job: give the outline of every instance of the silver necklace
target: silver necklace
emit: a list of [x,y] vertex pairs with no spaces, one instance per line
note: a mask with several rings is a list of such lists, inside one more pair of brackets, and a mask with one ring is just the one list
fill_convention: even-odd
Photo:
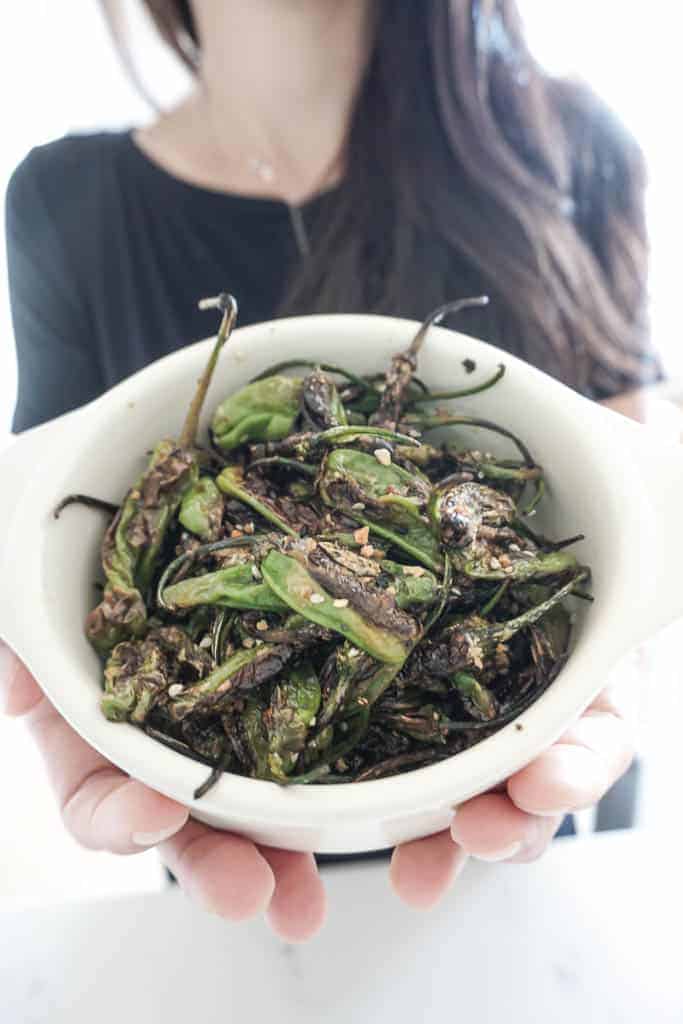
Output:
[[[286,205],[289,215],[293,235],[299,254],[302,258],[310,256],[310,240],[301,206],[286,201]],[[249,157],[248,165],[253,173],[265,184],[270,185],[275,181],[276,175],[274,167],[269,163],[257,157]]]

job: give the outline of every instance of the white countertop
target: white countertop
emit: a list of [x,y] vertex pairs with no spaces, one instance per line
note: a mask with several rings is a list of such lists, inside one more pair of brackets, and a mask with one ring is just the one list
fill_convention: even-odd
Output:
[[556,842],[545,860],[528,866],[470,864],[451,895],[430,915],[405,909],[390,893],[384,864],[331,866],[324,870],[330,898],[329,921],[320,936],[305,947],[288,946],[272,936],[262,921],[234,926],[194,909],[178,891],[48,909],[0,913],[0,1020],[5,1024],[91,1024],[250,1022],[352,1024],[439,1021],[504,1021],[508,1024],[665,1024],[683,1021],[683,971],[680,954],[680,923],[683,902],[678,845],[637,833],[613,833]]

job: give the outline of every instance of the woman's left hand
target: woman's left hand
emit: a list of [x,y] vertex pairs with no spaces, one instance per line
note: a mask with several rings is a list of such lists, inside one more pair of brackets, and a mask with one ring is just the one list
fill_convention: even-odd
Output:
[[480,795],[459,806],[449,831],[402,845],[395,850],[391,866],[391,878],[395,890],[404,901],[417,908],[428,908],[438,901],[470,856],[487,861],[531,862],[541,856],[548,846],[566,814],[594,805],[627,770],[633,758],[633,728],[617,698],[614,688],[604,690],[578,721],[552,746],[531,763],[511,777],[501,790]]

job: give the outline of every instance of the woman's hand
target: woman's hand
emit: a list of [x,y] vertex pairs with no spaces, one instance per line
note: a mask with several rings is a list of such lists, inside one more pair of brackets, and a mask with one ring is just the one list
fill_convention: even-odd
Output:
[[106,760],[76,734],[54,708],[22,663],[0,642],[0,692],[4,697],[6,714],[25,716],[30,730],[42,754],[67,828],[84,847],[129,855],[157,845],[162,858],[188,895],[210,911],[237,922],[265,911],[274,930],[287,941],[303,941],[320,928],[325,914],[325,893],[312,855],[258,847],[242,837],[214,830],[188,818],[188,809],[129,777]]
[[[6,714],[24,715],[46,763],[66,828],[85,847],[128,855],[157,845],[162,858],[189,896],[211,911],[236,922],[265,911],[274,930],[287,941],[304,941],[321,927],[325,913],[325,893],[312,855],[259,847],[242,837],[215,830],[189,819],[186,808],[125,775],[82,740],[56,711],[22,663],[0,644],[0,689],[4,694]],[[449,831],[397,847],[391,863],[391,881],[400,898],[414,907],[427,908],[438,902],[470,854],[485,860],[527,862],[541,856],[566,813],[593,805],[628,767],[632,757],[632,734],[611,690],[606,690],[557,743],[509,780],[502,791],[478,796],[459,808]]]
[[449,831],[403,845],[394,851],[391,868],[392,883],[398,894],[408,903],[419,908],[427,908],[437,901],[471,855],[483,860],[525,863],[537,859],[545,852],[566,813],[590,807],[596,803],[629,767],[633,756],[633,730],[613,687],[604,690],[576,723],[552,746],[531,763],[511,777],[500,790],[475,797],[458,808]]

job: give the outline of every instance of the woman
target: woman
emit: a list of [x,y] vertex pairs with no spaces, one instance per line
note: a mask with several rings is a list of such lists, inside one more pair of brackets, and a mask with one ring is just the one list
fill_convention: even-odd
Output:
[[[7,195],[7,223],[11,292],[19,365],[19,394],[14,424],[18,431],[81,404],[152,360],[206,334],[209,326],[196,311],[196,299],[228,287],[239,297],[242,324],[287,312],[371,311],[418,317],[452,296],[486,291],[492,299],[489,309],[469,314],[466,329],[524,357],[593,398],[607,398],[650,379],[657,371],[644,337],[645,250],[642,211],[643,174],[639,151],[586,90],[545,76],[525,47],[514,2],[502,0],[145,0],[158,30],[196,74],[189,98],[146,128],[129,133],[71,137],[33,151],[15,173]],[[123,775],[74,735],[20,664],[5,650],[4,682],[9,713],[26,714],[48,763],[67,826],[84,844],[126,854],[155,844],[181,884],[214,911],[236,920],[266,909],[273,927],[289,940],[303,939],[320,927],[325,897],[312,857],[262,848],[188,820],[187,810]],[[560,741],[502,787],[461,807],[450,831],[395,850],[390,871],[397,893],[414,906],[427,907],[439,897],[470,854],[490,860],[528,861],[542,853],[566,811],[594,803],[623,772],[631,758],[628,727],[607,690]]]

